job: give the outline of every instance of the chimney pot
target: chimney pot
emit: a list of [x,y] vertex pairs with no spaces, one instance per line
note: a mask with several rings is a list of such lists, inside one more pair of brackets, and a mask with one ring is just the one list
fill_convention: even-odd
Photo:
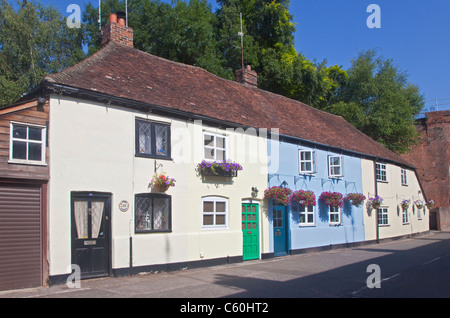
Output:
[[125,18],[125,14],[120,12],[110,14],[110,21],[102,27],[101,37],[102,35],[101,44],[103,46],[112,41],[131,47],[133,47],[133,29],[126,26]]
[[110,13],[109,20],[111,22],[117,23],[117,14],[113,13],[111,15]]

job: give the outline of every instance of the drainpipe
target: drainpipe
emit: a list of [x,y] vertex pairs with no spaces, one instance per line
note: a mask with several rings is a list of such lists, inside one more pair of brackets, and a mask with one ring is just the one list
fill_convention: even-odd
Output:
[[[375,197],[378,196],[377,178],[376,173],[376,160],[375,158],[373,162],[374,164],[374,183]],[[378,212],[377,210],[375,214],[376,222],[376,242],[379,243],[379,233]]]

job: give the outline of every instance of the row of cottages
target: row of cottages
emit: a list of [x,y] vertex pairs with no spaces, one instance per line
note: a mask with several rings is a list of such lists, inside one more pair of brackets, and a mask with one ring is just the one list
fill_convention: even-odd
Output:
[[[278,256],[326,246],[351,244],[428,231],[426,212],[411,208],[404,211],[397,209],[402,199],[425,199],[412,166],[354,128],[343,119],[290,99],[258,89],[256,74],[248,67],[236,74],[237,81],[224,80],[202,69],[169,61],[132,48],[132,29],[111,21],[104,28],[104,48],[80,63],[57,74],[47,76],[40,86],[15,104],[0,110],[0,289],[13,289],[66,282],[79,268],[82,278],[109,276],[131,275],[141,272],[178,269]],[[385,200],[378,210],[354,206],[330,207],[319,200],[320,193],[328,191],[382,196]],[[265,197],[265,190],[274,186],[283,189],[313,191],[316,197],[315,203],[305,207],[293,201],[284,205]],[[175,180],[175,186],[161,190],[152,185],[152,177],[162,173]],[[208,163],[224,160],[239,163],[230,171],[222,173],[208,167]]]

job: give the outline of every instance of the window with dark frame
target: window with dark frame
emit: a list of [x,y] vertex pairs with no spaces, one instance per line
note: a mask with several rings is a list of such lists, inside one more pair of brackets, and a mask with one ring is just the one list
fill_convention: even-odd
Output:
[[136,156],[154,158],[166,159],[170,159],[171,155],[170,140],[170,125],[140,119],[136,119],[136,135],[135,139],[136,145]]
[[387,182],[387,173],[386,164],[376,163],[376,180],[378,181]]
[[144,194],[139,194],[135,195],[135,233],[171,232],[171,196],[162,194],[155,194],[148,193]]

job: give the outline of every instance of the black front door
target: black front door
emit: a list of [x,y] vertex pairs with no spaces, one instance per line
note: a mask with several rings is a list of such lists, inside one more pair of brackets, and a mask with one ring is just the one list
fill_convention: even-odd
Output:
[[76,264],[80,267],[82,279],[95,277],[110,276],[110,235],[111,195],[102,193],[90,192],[74,192],[71,199],[72,227],[72,264]]

